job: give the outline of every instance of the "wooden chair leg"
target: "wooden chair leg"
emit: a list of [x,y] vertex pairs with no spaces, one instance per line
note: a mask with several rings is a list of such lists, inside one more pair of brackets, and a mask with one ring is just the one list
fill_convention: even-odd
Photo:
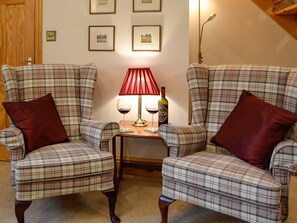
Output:
[[24,214],[27,208],[31,205],[32,201],[23,201],[15,200],[15,213],[18,223],[22,223],[26,222],[24,220]]
[[111,190],[106,191],[102,191],[108,198],[109,205],[109,209],[110,219],[112,223],[120,223],[120,218],[117,217],[115,213],[115,209],[117,198],[117,194],[115,190],[113,189]]
[[161,223],[167,223],[168,221],[168,211],[169,205],[175,201],[176,200],[167,197],[163,195],[161,195],[159,199],[159,208],[161,213],[161,217],[162,219]]

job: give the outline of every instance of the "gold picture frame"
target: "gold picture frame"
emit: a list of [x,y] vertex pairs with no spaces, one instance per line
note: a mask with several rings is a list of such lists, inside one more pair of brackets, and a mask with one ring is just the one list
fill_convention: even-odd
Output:
[[153,51],[160,52],[161,50],[161,25],[135,25],[133,26],[132,27],[132,51]]

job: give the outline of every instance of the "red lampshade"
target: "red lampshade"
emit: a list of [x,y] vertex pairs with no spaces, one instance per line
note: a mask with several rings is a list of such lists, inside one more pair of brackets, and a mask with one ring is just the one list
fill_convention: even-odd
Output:
[[153,75],[150,69],[151,68],[129,68],[127,72],[121,88],[119,94],[120,95],[159,95],[160,91],[158,86],[154,79]]

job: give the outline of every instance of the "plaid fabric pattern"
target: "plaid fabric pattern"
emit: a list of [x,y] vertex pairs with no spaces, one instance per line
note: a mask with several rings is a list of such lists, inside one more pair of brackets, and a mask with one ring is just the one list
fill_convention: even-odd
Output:
[[[297,92],[297,68],[292,68],[288,77],[287,83],[286,86],[286,90],[284,100],[284,104],[283,108],[294,113],[297,113],[297,96],[296,98]],[[293,140],[297,141],[297,125],[295,122],[295,124],[287,135],[288,138]]]
[[20,160],[24,158],[25,154],[25,144],[23,135],[20,129],[17,128],[13,126],[10,127],[3,130],[0,130],[0,144],[4,145],[6,149],[9,149],[10,151],[11,172],[11,182],[12,186],[15,186],[15,164],[17,160]]
[[179,157],[180,157],[191,154],[199,150],[203,149],[205,144],[206,136],[204,128],[203,128],[199,126],[181,126],[165,125],[161,125],[159,128],[159,132],[161,137],[166,139],[167,146],[170,147],[170,156]]
[[[251,166],[235,157],[225,149],[210,143],[210,139],[215,135],[237,103],[243,89],[250,91],[261,99],[292,112],[297,112],[297,68],[292,68],[269,66],[239,65],[229,65],[209,66],[193,64],[188,68],[187,75],[189,89],[192,100],[192,122],[193,126],[197,125],[206,130],[199,130],[206,133],[206,141],[203,147],[202,140],[199,148],[192,147],[194,137],[187,139],[182,131],[176,131],[174,126],[160,128],[160,134],[170,149],[170,158],[165,159],[163,163],[163,194],[169,197],[186,201],[228,214],[250,222],[281,222],[281,213],[284,220],[286,216],[288,196],[289,178],[288,170],[290,166],[297,163],[296,147],[297,133],[296,123],[287,135],[284,141],[277,145],[272,156],[270,167],[272,176],[268,171],[264,171]],[[188,149],[189,153],[204,150],[206,152],[200,152],[179,159],[179,150],[183,147]]]
[[291,140],[285,140],[278,144],[275,148],[272,155],[270,163],[270,167],[272,174],[277,181],[281,182],[282,186],[281,203],[282,201],[283,213],[285,215],[287,215],[288,211],[288,201],[289,187],[290,179],[289,172],[289,168],[293,165],[297,163],[297,144],[295,141]]
[[25,142],[24,143],[24,138],[22,133],[21,130],[15,127],[11,127],[3,130],[0,130],[0,144],[5,145],[6,148],[10,150],[10,149],[14,149],[20,147],[24,148]]
[[275,169],[277,168],[273,169],[273,176],[275,180],[281,183],[281,202],[282,212],[283,218],[286,218],[288,214],[288,207],[289,185],[289,181],[288,170],[284,169]]
[[82,178],[64,179],[63,180],[47,181],[17,184],[16,187],[16,199],[25,201],[43,198],[70,194],[77,193],[92,191],[101,191],[108,190],[114,188],[113,179],[113,173],[108,172],[104,174],[91,176],[87,176]]
[[103,151],[109,151],[109,143],[110,139],[116,135],[119,131],[119,124],[114,122],[110,122],[90,121],[86,121],[81,124],[81,129],[80,127],[81,133],[83,138],[89,142],[94,148],[97,148]]
[[36,65],[15,67],[4,65],[2,71],[7,99],[12,102],[32,100],[51,93],[55,101],[56,106],[68,136],[71,142],[67,143],[51,145],[37,149],[25,156],[24,151],[24,140],[20,130],[14,127],[0,131],[0,143],[11,150],[11,183],[16,190],[16,199],[21,200],[30,200],[40,198],[81,192],[93,190],[108,190],[114,188],[114,159],[112,154],[108,152],[109,145],[112,137],[116,134],[119,128],[118,123],[106,123],[95,121],[91,121],[94,90],[97,73],[95,64],[79,65],[51,64],[45,64],[41,65]]
[[207,67],[203,67],[203,66],[198,67],[193,64],[188,68],[187,73],[187,80],[190,94],[192,101],[192,124],[200,124],[204,126],[205,126],[205,122],[207,114],[208,98],[208,81],[209,83],[208,72]]
[[227,196],[203,189],[190,185],[184,184],[179,181],[173,181],[167,178],[163,178],[163,183],[162,194],[166,196],[177,200],[181,200],[222,213],[228,215],[253,223],[281,223],[281,208],[280,206],[274,209],[270,207],[262,206],[242,200],[235,199]]
[[276,182],[268,172],[255,167],[235,157],[202,151],[192,155],[180,158],[164,158],[162,173],[164,178],[168,178],[172,181],[178,181],[183,184],[191,185],[203,189],[237,199],[242,200],[264,206],[275,208],[279,206],[281,189],[280,183]]
[[270,162],[270,169],[286,169],[288,170],[292,165],[297,163],[297,152],[296,150],[297,146],[297,142],[292,140],[286,140],[281,142],[275,147]]
[[51,64],[44,64],[40,65],[13,67],[7,65],[3,65],[2,73],[7,97],[8,101],[14,102],[21,101],[26,101],[36,99],[49,93],[51,93],[55,101],[56,106],[65,129],[70,140],[80,140],[80,132],[79,130],[81,121],[90,119],[92,112],[92,104],[97,72],[94,64],[84,65],[83,66],[77,65]]
[[[237,103],[243,89],[247,90],[263,100],[279,107],[283,107],[285,90],[289,69],[285,68],[269,66],[237,65],[223,65],[221,66],[210,66],[208,69],[209,82],[208,91],[208,107],[206,120],[207,142],[211,146],[209,147],[210,151],[219,152],[226,152],[223,149],[216,146],[209,142],[211,138],[215,135],[220,127],[224,122]],[[216,151],[217,147],[219,151]]]
[[109,172],[113,172],[114,168],[113,156],[111,153],[103,151],[98,152],[84,142],[78,142],[62,143],[43,147],[34,151],[29,153],[26,158],[17,162],[15,168],[15,176],[17,184],[40,181],[45,181],[58,180],[66,178],[77,178],[86,176],[103,174]]

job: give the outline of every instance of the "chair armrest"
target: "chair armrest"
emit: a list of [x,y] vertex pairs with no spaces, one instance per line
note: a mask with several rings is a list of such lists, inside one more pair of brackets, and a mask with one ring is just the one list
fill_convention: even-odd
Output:
[[20,148],[20,147],[24,149],[25,147],[25,143],[22,131],[19,129],[13,126],[10,127],[2,130],[0,130],[0,144],[4,145],[5,148],[9,150]]
[[82,136],[84,140],[91,144],[94,148],[99,149],[105,151],[109,151],[109,143],[114,136],[119,132],[119,124],[115,122],[104,122],[91,120],[89,121],[85,121],[81,123],[80,130]]
[[205,129],[201,126],[196,125],[184,126],[165,125],[161,125],[159,128],[160,135],[169,149],[169,156],[174,157],[180,157],[185,156],[204,149],[206,142],[206,133]]
[[289,170],[292,165],[297,164],[297,143],[294,141],[289,139],[279,143],[274,149],[273,153],[271,157],[270,164],[270,170],[277,168],[278,169],[282,169]]

